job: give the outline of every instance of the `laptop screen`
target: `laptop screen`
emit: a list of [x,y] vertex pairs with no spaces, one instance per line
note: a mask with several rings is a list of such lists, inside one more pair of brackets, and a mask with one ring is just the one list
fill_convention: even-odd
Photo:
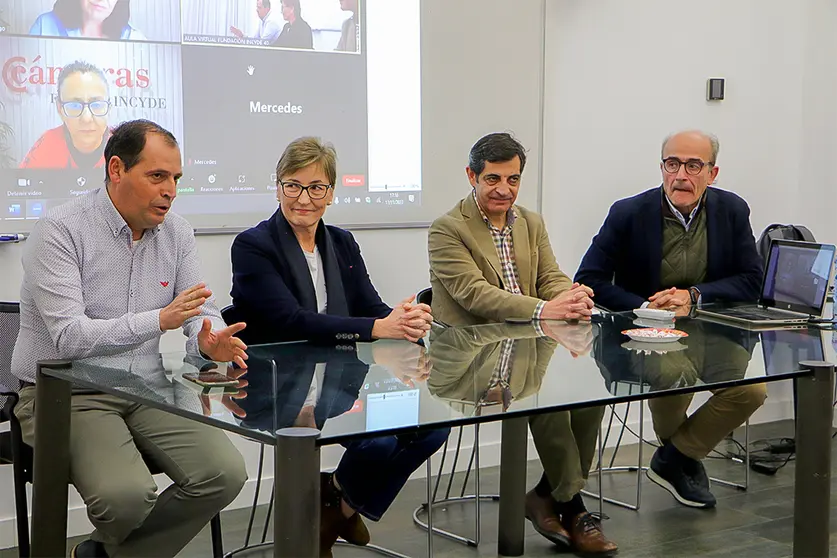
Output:
[[818,316],[822,314],[835,257],[835,247],[831,245],[785,241],[774,241],[771,245],[760,301],[764,305]]

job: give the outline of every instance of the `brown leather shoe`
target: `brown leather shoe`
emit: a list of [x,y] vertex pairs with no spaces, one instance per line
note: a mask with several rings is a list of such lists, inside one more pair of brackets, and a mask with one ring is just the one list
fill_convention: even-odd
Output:
[[321,473],[321,483],[320,498],[321,502],[320,533],[320,557],[325,558],[333,557],[331,549],[340,535],[339,533],[346,521],[341,509],[341,498],[340,494],[333,485],[330,474],[326,473]]
[[369,532],[359,513],[355,513],[352,517],[346,519],[340,527],[338,533],[345,541],[358,546],[365,546],[369,544],[371,537]]
[[332,548],[338,538],[338,531],[345,522],[345,518],[342,513],[339,506],[327,505],[324,501],[321,508],[320,529],[320,558],[332,558]]
[[573,548],[581,554],[612,555],[618,551],[618,546],[614,543],[605,537],[602,531],[600,521],[588,512],[584,512],[573,517],[569,524]]
[[[342,514],[341,502],[343,497],[341,491],[335,486],[332,473],[321,473],[321,504],[323,517],[327,514],[332,514],[332,509],[337,510],[339,518],[336,514],[334,518],[328,517],[333,522],[336,535],[352,545],[363,546],[370,544],[371,536],[360,515],[356,513],[348,519]],[[330,542],[332,546],[335,541]]]
[[570,533],[564,527],[554,509],[554,500],[550,497],[541,497],[533,489],[525,495],[525,509],[526,517],[533,525],[536,531],[554,544],[569,548],[571,545]]

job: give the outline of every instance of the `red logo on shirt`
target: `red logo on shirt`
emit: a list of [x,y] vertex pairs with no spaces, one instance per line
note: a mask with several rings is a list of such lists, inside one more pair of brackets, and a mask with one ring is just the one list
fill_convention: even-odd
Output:
[[167,281],[161,281],[160,283],[163,287],[167,287],[169,284],[169,282]]

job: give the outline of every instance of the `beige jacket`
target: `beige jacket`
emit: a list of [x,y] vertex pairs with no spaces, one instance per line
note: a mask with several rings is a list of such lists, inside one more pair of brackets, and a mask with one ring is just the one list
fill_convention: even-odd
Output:
[[428,242],[430,266],[430,281],[433,292],[432,309],[434,318],[447,325],[466,325],[494,322],[502,322],[508,318],[531,318],[540,300],[550,300],[569,289],[572,284],[571,279],[561,271],[555,259],[541,215],[515,205],[518,217],[513,225],[512,237],[522,296],[503,290],[501,264],[490,232],[472,195],[468,195],[446,214],[436,220],[430,227]]

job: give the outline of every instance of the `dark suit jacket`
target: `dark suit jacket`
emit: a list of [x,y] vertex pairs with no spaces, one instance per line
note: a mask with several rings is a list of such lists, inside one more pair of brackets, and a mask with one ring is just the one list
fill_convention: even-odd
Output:
[[[328,300],[328,313],[319,314],[314,304],[314,288],[303,253],[279,208],[272,217],[239,234],[233,243],[231,253],[233,278],[232,283],[233,319],[248,323],[240,336],[245,343],[251,344],[306,340],[329,343],[349,341],[370,341],[374,320],[387,316],[392,310],[381,299],[370,280],[359,247],[350,232],[320,223],[317,235],[317,245],[323,260]],[[331,311],[338,301],[344,309],[339,316]]]
[[[657,187],[630,198],[620,200],[613,204],[605,221],[581,262],[574,280],[587,285],[594,290],[596,304],[613,311],[623,311],[638,308],[653,294],[669,287],[687,288],[694,285],[663,285],[660,278],[662,261],[662,234],[663,224],[661,188]],[[703,303],[717,301],[754,301],[758,299],[763,270],[763,263],[757,251],[749,219],[750,212],[747,203],[734,193],[710,187],[706,192],[701,211],[706,211],[708,250],[708,268],[705,282],[695,286],[700,290]]]

